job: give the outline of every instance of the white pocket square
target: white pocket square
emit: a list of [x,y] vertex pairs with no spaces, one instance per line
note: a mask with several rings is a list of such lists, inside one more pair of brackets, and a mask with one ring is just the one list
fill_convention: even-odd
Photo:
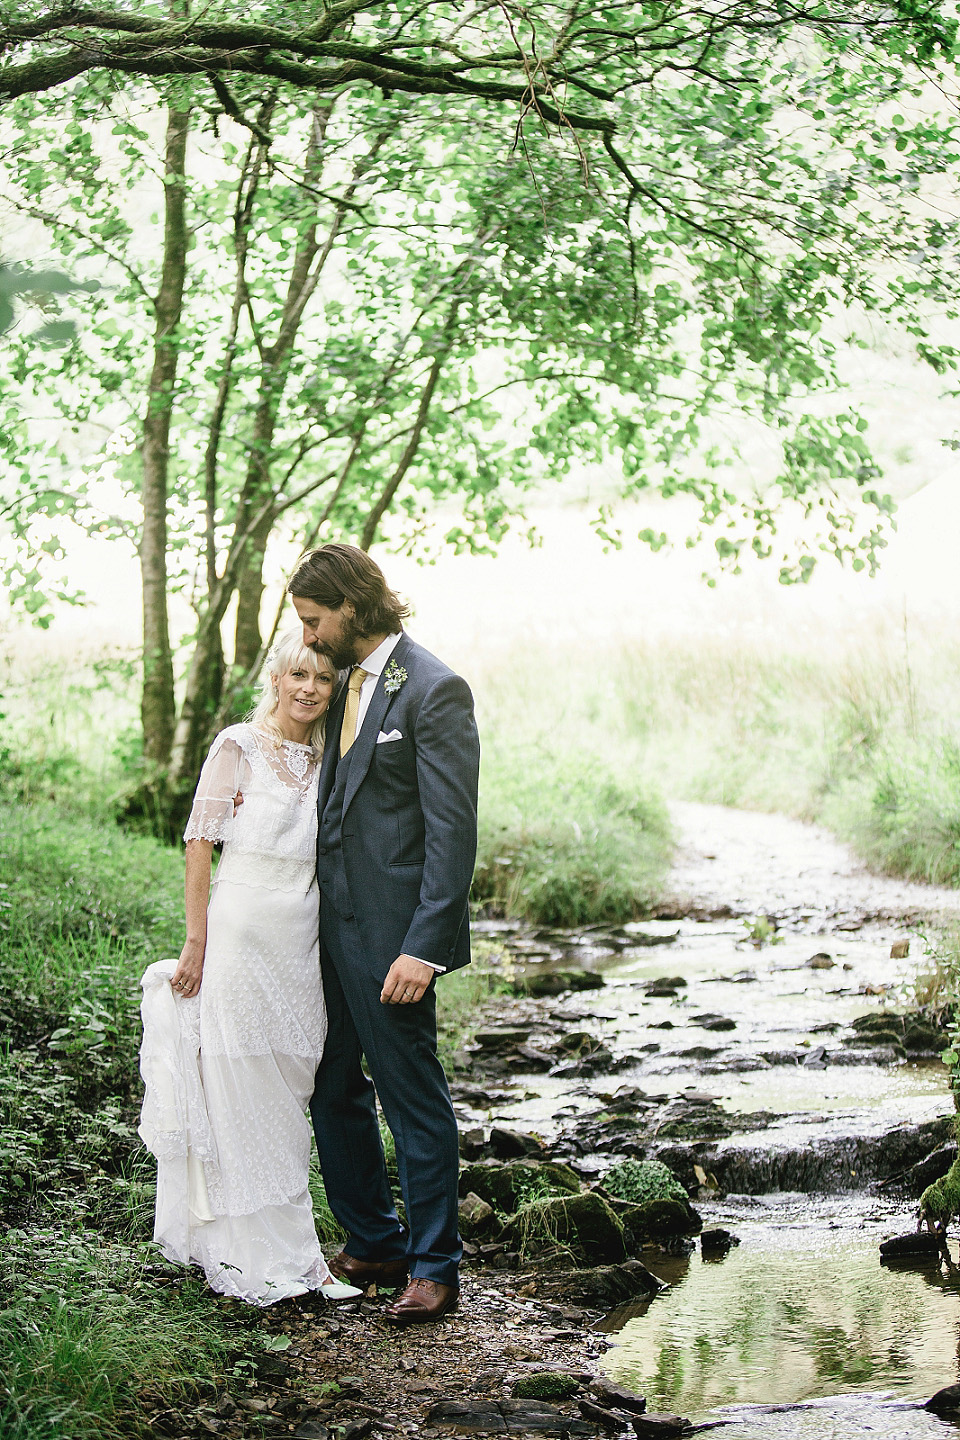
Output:
[[402,733],[399,730],[395,729],[388,733],[382,731],[378,733],[376,744],[380,744],[403,739]]

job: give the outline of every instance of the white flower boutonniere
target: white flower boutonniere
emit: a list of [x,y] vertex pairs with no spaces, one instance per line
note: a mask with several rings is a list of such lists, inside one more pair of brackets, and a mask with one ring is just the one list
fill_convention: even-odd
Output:
[[405,668],[399,665],[392,657],[385,671],[384,684],[384,692],[391,695],[395,694],[408,679],[408,674]]

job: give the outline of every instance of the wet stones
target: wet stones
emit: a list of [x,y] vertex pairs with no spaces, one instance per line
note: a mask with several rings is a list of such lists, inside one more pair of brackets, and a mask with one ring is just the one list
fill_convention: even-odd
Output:
[[926,1188],[942,1178],[947,1174],[957,1157],[957,1144],[950,1143],[941,1146],[903,1172],[884,1182],[884,1187],[911,1198],[918,1198]]
[[729,1018],[721,1015],[707,1013],[693,1016],[690,1023],[712,1032],[728,1032],[736,1029],[736,1022]]
[[625,1303],[641,1298],[652,1297],[667,1287],[637,1259],[630,1259],[620,1264],[551,1272],[538,1280],[538,1294],[545,1297],[574,1304],[588,1310],[608,1310]]
[[474,1042],[480,1050],[501,1053],[506,1050],[514,1049],[527,1042],[530,1027],[502,1025],[478,1030],[474,1034]]
[[623,1410],[633,1414],[643,1414],[646,1409],[646,1398],[638,1393],[616,1385],[603,1379],[597,1379],[590,1388],[599,1403],[611,1409]]
[[701,1251],[705,1259],[721,1259],[733,1248],[741,1243],[740,1238],[723,1228],[717,1227],[702,1232],[700,1236]]
[[489,1150],[494,1159],[503,1160],[540,1156],[543,1151],[543,1144],[539,1137],[528,1132],[517,1131],[495,1126],[490,1129]]
[[558,1435],[595,1435],[595,1428],[586,1421],[565,1414],[555,1406],[536,1400],[484,1401],[444,1399],[432,1406],[425,1417],[426,1425],[446,1433],[464,1434],[501,1433],[538,1433]]
[[732,1135],[738,1127],[736,1121],[713,1100],[697,1100],[681,1098],[666,1105],[658,1118],[655,1131],[658,1138],[714,1139]]
[[871,1182],[899,1174],[930,1153],[935,1146],[948,1140],[952,1133],[952,1119],[946,1118],[917,1125],[904,1125],[874,1136],[849,1135],[821,1139],[811,1144],[783,1145],[779,1147],[742,1146],[729,1142],[711,1151],[696,1145],[685,1155],[680,1149],[659,1152],[684,1182],[688,1181],[684,1162],[687,1157],[715,1174],[723,1191],[758,1195],[772,1190],[835,1193],[862,1188]]
[[845,1043],[851,1046],[895,1046],[901,1058],[904,1054],[917,1055],[939,1055],[949,1041],[941,1028],[919,1013],[871,1012],[853,1019],[851,1027],[854,1033]]
[[515,980],[512,986],[513,994],[538,998],[552,998],[568,992],[578,993],[602,989],[605,983],[603,977],[593,971],[581,970],[560,970],[527,974]]
[[679,990],[686,988],[687,982],[684,977],[677,976],[675,977],[662,977],[646,982],[642,987],[648,998],[673,998],[677,996]]
[[649,1239],[660,1242],[687,1237],[702,1230],[702,1219],[688,1202],[671,1199],[656,1199],[647,1202],[639,1207],[638,1226]]
[[610,1073],[617,1067],[612,1053],[596,1036],[587,1031],[573,1031],[563,1036],[552,1048],[562,1061],[553,1068],[553,1073],[559,1075],[573,1073],[586,1075]]
[[489,1232],[497,1227],[496,1214],[492,1206],[474,1193],[470,1191],[459,1203],[458,1209],[460,1234],[466,1239],[472,1239]]
[[578,1407],[583,1418],[607,1433],[618,1434],[625,1428],[623,1418],[614,1412],[609,1411],[589,1400],[580,1400]]
[[960,1416],[960,1385],[951,1385],[940,1390],[925,1404],[924,1409],[937,1415],[951,1417]]
[[687,1418],[670,1415],[650,1415],[638,1415],[631,1420],[631,1424],[639,1440],[667,1440],[675,1440],[692,1432],[693,1426]]
[[933,1232],[926,1230],[893,1237],[879,1245],[881,1263],[907,1259],[926,1259],[939,1261],[942,1246],[940,1238]]

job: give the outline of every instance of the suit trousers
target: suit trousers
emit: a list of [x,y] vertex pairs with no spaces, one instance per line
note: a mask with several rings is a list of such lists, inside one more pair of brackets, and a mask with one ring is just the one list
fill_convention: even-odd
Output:
[[[330,1210],[349,1233],[345,1248],[356,1259],[380,1260],[408,1256],[411,1275],[456,1286],[462,1250],[457,1228],[459,1155],[457,1127],[446,1079],[436,1051],[436,1000],[434,984],[416,1005],[383,1005],[379,999],[387,969],[368,957],[355,920],[340,916],[329,903],[321,903],[321,949],[328,1032],[310,1107]],[[408,1232],[405,1237],[391,1195],[377,1118],[374,1088],[394,1140]],[[360,1059],[364,1056],[373,1082],[365,1074]]]

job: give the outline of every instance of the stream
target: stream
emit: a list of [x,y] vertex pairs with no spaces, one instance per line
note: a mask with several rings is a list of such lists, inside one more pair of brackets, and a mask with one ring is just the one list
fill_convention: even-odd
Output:
[[680,843],[668,901],[657,920],[567,933],[492,921],[477,926],[521,974],[549,991],[551,974],[593,972],[597,988],[503,1001],[490,1031],[477,1037],[488,1083],[482,1096],[467,1083],[454,1088],[462,1126],[492,1125],[535,1133],[586,1178],[601,1178],[614,1162],[630,1155],[662,1158],[692,1188],[696,1165],[712,1187],[693,1199],[706,1227],[723,1226],[740,1241],[721,1258],[644,1252],[643,1261],[669,1288],[611,1313],[597,1324],[611,1343],[604,1362],[609,1379],[648,1396],[648,1410],[683,1415],[698,1423],[720,1422],[731,1440],[951,1435],[959,1428],[918,1408],[935,1391],[960,1380],[960,1279],[935,1263],[896,1268],[879,1263],[879,1242],[915,1229],[915,1203],[884,1183],[952,1139],[951,1106],[935,1040],[878,1018],[911,1010],[926,930],[960,913],[960,893],[873,877],[827,832],[782,818],[683,803],[673,810]]

